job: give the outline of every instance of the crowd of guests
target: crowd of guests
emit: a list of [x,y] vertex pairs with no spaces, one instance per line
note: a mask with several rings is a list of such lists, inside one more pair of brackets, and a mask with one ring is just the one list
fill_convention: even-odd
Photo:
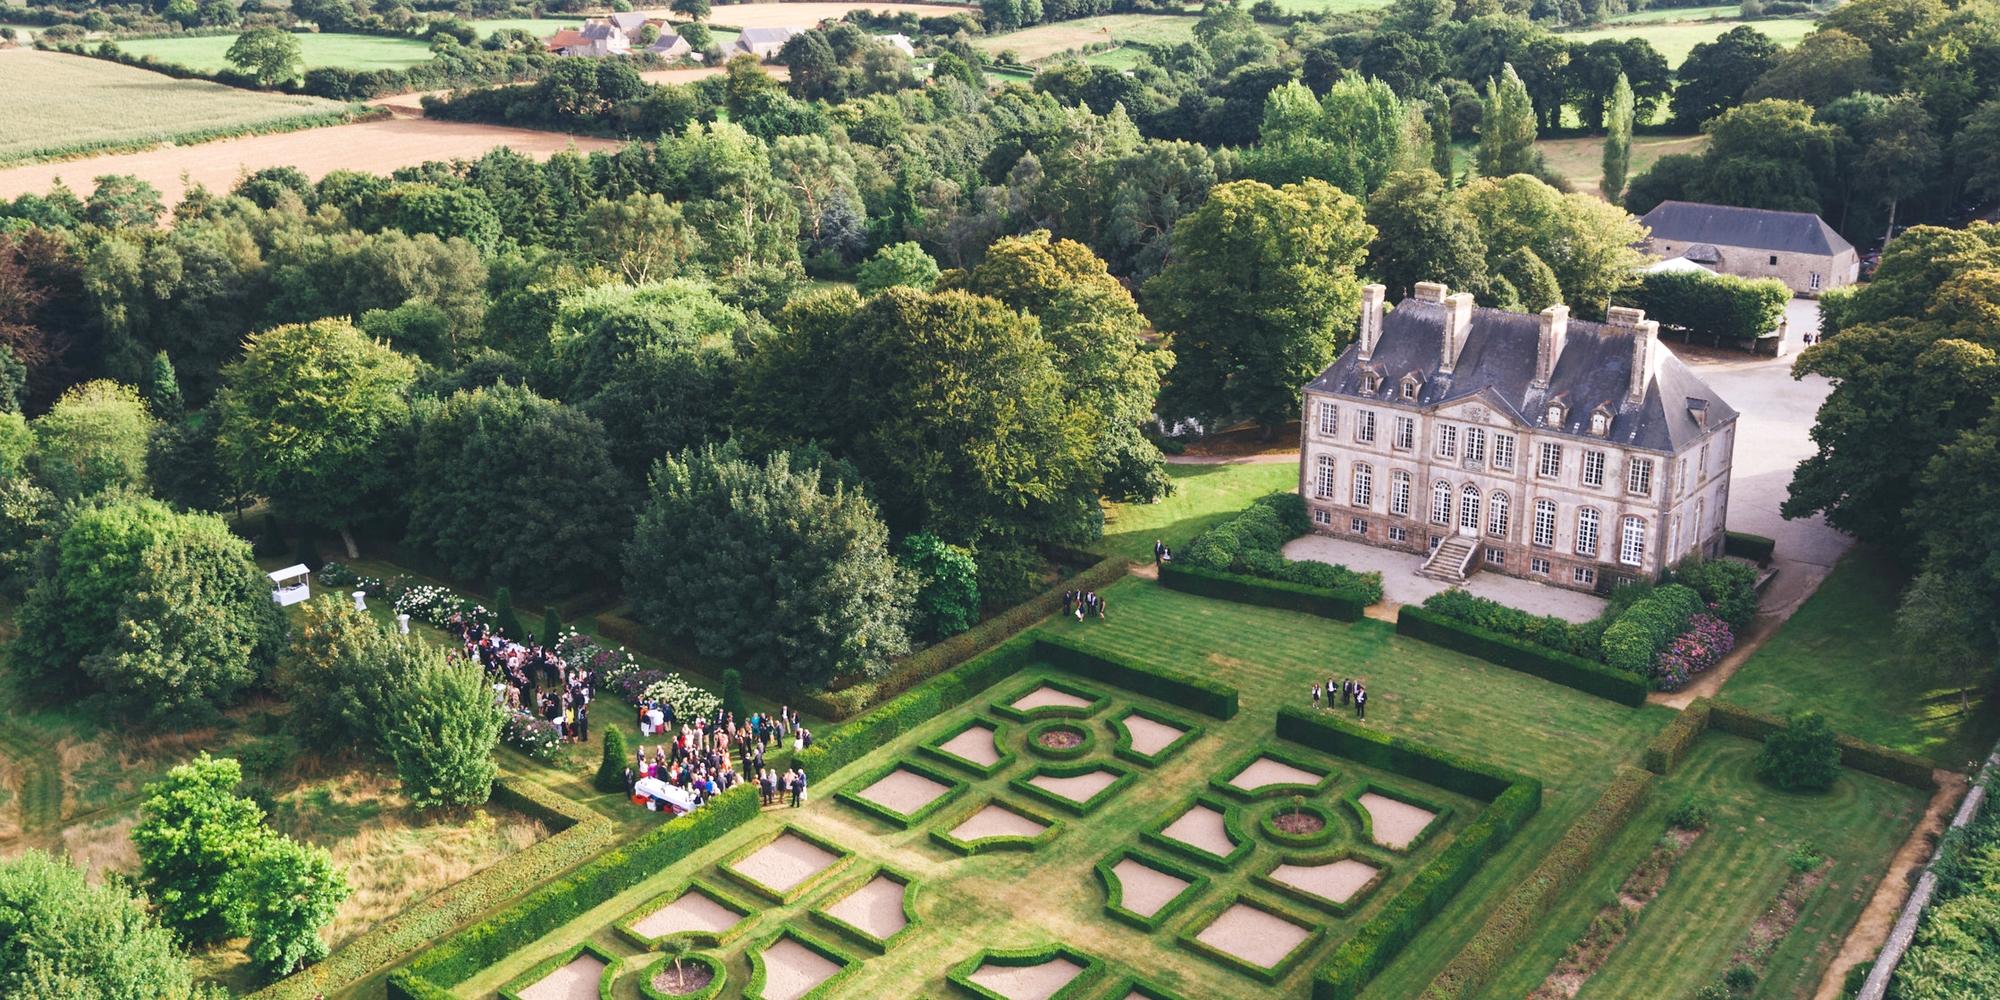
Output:
[[446,619],[446,630],[460,642],[462,655],[481,664],[492,679],[496,697],[508,711],[545,720],[565,743],[581,743],[589,740],[589,708],[594,692],[594,678],[588,667],[568,665],[553,649],[539,644],[523,644],[504,637],[495,628],[454,613]]
[[1315,683],[1310,694],[1315,710],[1322,708],[1322,698],[1325,708],[1332,709],[1352,704],[1357,720],[1365,720],[1365,707],[1368,695],[1364,683],[1358,679],[1339,680],[1335,678],[1329,678],[1324,687]]
[[1102,620],[1106,618],[1105,603],[1102,597],[1093,591],[1069,590],[1063,594],[1065,616],[1073,614],[1079,623],[1090,615]]

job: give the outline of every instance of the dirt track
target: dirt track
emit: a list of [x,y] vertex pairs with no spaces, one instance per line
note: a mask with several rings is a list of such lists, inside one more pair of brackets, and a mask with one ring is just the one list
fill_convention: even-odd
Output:
[[223,140],[184,147],[163,147],[136,153],[116,154],[0,170],[0,198],[48,191],[60,177],[81,197],[94,189],[94,177],[110,174],[134,174],[159,189],[168,206],[178,202],[190,183],[201,183],[213,191],[227,191],[241,175],[270,166],[294,165],[315,180],[336,168],[381,173],[431,160],[475,157],[503,144],[540,160],[569,147],[584,151],[617,148],[617,142],[558,133],[407,118],[394,118],[297,132]]

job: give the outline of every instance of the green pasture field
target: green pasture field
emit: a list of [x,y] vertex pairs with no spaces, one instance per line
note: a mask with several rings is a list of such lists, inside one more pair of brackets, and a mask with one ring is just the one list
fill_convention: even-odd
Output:
[[[1567,178],[1574,190],[1597,195],[1602,175],[1601,165],[1604,136],[1587,137],[1538,139],[1535,144],[1556,173]],[[1706,135],[1635,135],[1632,142],[1628,177],[1635,177],[1647,171],[1663,155],[1682,153],[1694,154],[1703,151],[1708,141]]]
[[1269,493],[1297,489],[1298,467],[1292,462],[1215,465],[1170,464],[1165,468],[1177,487],[1173,495],[1152,504],[1105,504],[1104,536],[1090,547],[1102,555],[1121,555],[1134,562],[1151,562],[1153,540],[1162,539],[1177,550],[1201,531],[1237,513],[1255,499]]
[[0,119],[0,162],[45,158],[108,149],[141,147],[167,141],[192,141],[237,131],[279,130],[287,121],[340,114],[344,105],[313,97],[257,93],[200,80],[177,80],[152,71],[87,57],[23,49],[0,56],[0,92],[15,98]]
[[1353,13],[1375,10],[1388,5],[1388,0],[1276,0],[1278,7],[1286,14]]
[[1670,68],[1677,68],[1686,58],[1695,45],[1710,41],[1741,24],[1746,24],[1768,37],[1781,47],[1790,47],[1814,29],[1815,22],[1803,19],[1771,19],[1758,21],[1720,20],[1685,23],[1637,23],[1562,34],[1562,38],[1574,44],[1583,44],[1603,38],[1643,38],[1662,54]]
[[1112,41],[1131,41],[1165,45],[1191,40],[1196,18],[1165,14],[1114,14],[1039,25],[1018,31],[978,38],[973,43],[988,54],[1012,50],[1023,62],[1032,62],[1060,53],[1080,49],[1090,44]]
[[1136,47],[1123,46],[1118,48],[1091,54],[1083,59],[1086,63],[1118,69],[1130,69],[1137,65],[1144,52]]
[[[368,35],[328,33],[299,33],[304,69],[332,67],[355,70],[401,69],[428,61],[432,58],[428,44],[419,40]],[[207,72],[229,68],[225,55],[237,37],[232,35],[158,38],[122,41],[117,43],[122,50],[134,56],[152,56],[160,60]]]
[[552,17],[548,18],[505,18],[475,19],[470,22],[482,38],[501,30],[514,29],[526,31],[538,37],[545,38],[564,28],[580,28],[584,22],[584,17]]
[[1688,22],[1722,19],[1739,19],[1741,11],[1739,3],[1696,7],[1664,7],[1632,11],[1605,19],[1607,25]]
[[1819,711],[1842,733],[1930,759],[1942,767],[1960,769],[1982,756],[2000,734],[2000,715],[1982,702],[1979,690],[1921,681],[1910,673],[1908,657],[1893,635],[1894,611],[1909,573],[1883,552],[1859,547],[1848,554],[1785,626],[1739,668],[1723,689],[1719,699],[1773,715],[1805,710]]
[[1709,731],[1674,773],[1656,783],[1650,799],[1619,837],[1487,989],[1490,1000],[1524,997],[1535,989],[1666,830],[1665,815],[1692,792],[1714,802],[1713,822],[1676,865],[1662,893],[1641,911],[1637,923],[1578,994],[1579,1000],[1610,1000],[1636,996],[1683,997],[1722,976],[1756,919],[1769,907],[1791,874],[1786,858],[1793,845],[1807,841],[1832,860],[1825,882],[1807,899],[1796,925],[1774,950],[1755,997],[1810,997],[1854,920],[1866,906],[1888,863],[1924,809],[1927,794],[1917,789],[1846,769],[1827,795],[1790,794],[1771,789],[1753,776],[1758,744],[1738,737]]

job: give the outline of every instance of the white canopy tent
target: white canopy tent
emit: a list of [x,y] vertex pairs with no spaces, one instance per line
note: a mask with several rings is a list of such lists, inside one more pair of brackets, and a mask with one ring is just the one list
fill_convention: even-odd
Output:
[[695,807],[695,802],[690,794],[660,779],[648,777],[639,779],[634,785],[634,794],[654,799],[662,800],[679,812],[684,813],[692,811]]
[[289,606],[303,602],[310,598],[310,569],[302,564],[297,564],[268,574],[273,584],[273,599],[279,606]]

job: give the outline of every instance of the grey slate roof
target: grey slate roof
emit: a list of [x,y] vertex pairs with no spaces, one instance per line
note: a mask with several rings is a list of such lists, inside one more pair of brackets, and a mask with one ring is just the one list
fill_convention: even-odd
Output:
[[[1546,390],[1532,388],[1540,329],[1538,316],[1482,307],[1473,308],[1467,338],[1451,375],[1438,374],[1446,305],[1407,298],[1386,313],[1368,368],[1383,377],[1375,393],[1363,393],[1358,344],[1351,345],[1307,388],[1406,407],[1414,404],[1400,399],[1400,384],[1407,374],[1421,381],[1415,406],[1426,410],[1478,396],[1525,427],[1601,440],[1588,432],[1592,413],[1601,405],[1614,417],[1605,440],[1631,447],[1673,454],[1708,431],[1689,410],[1705,410],[1708,428],[1733,420],[1737,413],[1663,345],[1655,345],[1656,369],[1640,405],[1626,407],[1635,330],[1573,319],[1568,322],[1565,344]],[[1554,400],[1566,405],[1566,420],[1560,428],[1546,425],[1548,405]]]
[[1640,220],[1650,230],[1652,240],[1680,244],[1698,243],[1830,256],[1854,248],[1816,214],[1665,200]]
[[788,27],[745,28],[739,35],[738,42],[745,47],[758,44],[782,44],[795,35],[802,33],[803,29]]

